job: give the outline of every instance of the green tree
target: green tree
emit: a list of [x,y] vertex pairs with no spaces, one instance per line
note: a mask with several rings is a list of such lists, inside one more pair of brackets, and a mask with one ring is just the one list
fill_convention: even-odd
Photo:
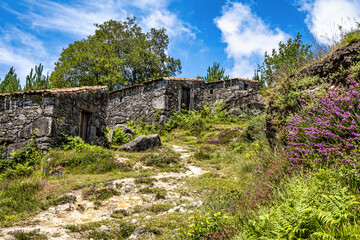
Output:
[[262,66],[257,67],[261,74],[260,80],[260,84],[264,86],[271,87],[278,83],[282,79],[286,77],[296,73],[304,64],[314,59],[314,55],[310,48],[311,48],[311,45],[305,44],[301,41],[302,36],[299,32],[294,40],[291,38],[285,43],[280,42],[278,50],[273,49],[271,55],[265,52],[265,58]]
[[24,90],[25,91],[35,90],[48,89],[51,87],[49,76],[47,73],[47,76],[43,75],[43,66],[40,62],[39,66],[36,66],[35,64],[35,72],[33,68],[32,67],[30,73],[26,78],[26,84]]
[[20,79],[18,78],[14,68],[15,67],[11,67],[9,71],[2,82],[0,82],[0,93],[10,93],[14,92],[21,91]]
[[98,28],[93,35],[81,41],[77,41],[69,45],[69,47],[63,50],[59,59],[55,64],[54,72],[51,75],[51,82],[54,87],[66,87],[90,85],[106,85],[111,89],[116,89],[127,85],[131,85],[143,82],[151,78],[174,76],[181,72],[181,64],[180,60],[167,56],[166,51],[169,43],[168,38],[163,28],[159,30],[152,28],[150,32],[144,33],[141,28],[136,22],[136,18],[129,18],[125,21],[117,21],[111,20],[102,24],[94,24]]
[[209,66],[207,70],[207,75],[204,77],[202,78],[206,81],[204,82],[212,82],[217,81],[230,79],[228,75],[224,75],[225,73],[225,69],[221,68],[220,70],[220,64],[214,61],[213,66]]

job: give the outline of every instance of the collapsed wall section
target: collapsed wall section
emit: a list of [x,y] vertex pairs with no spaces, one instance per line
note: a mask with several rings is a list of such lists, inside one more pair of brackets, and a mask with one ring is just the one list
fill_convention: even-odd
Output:
[[108,95],[106,88],[102,87],[85,87],[79,88],[55,89],[7,94],[0,94],[0,144],[6,144],[8,153],[21,148],[27,144],[34,134],[40,149],[46,149],[54,146],[57,142],[62,137],[62,133],[79,136],[83,137],[85,141],[100,144],[104,143],[105,138],[104,133],[106,126],[105,122],[106,116],[106,106]]

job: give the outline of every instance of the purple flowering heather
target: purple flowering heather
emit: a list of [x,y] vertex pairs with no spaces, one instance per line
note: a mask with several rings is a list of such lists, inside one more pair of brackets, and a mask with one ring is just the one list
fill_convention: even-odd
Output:
[[284,147],[283,151],[293,164],[306,164],[312,166],[314,162],[320,162],[328,165],[333,164],[346,164],[347,166],[356,167],[357,159],[359,155],[360,131],[359,122],[360,124],[360,85],[358,79],[354,79],[351,74],[348,75],[348,87],[335,87],[333,88],[325,87],[326,93],[317,95],[309,95],[310,99],[308,102],[302,99],[301,101],[304,105],[301,112],[296,115],[289,121],[288,126],[289,133],[287,139],[286,147]]

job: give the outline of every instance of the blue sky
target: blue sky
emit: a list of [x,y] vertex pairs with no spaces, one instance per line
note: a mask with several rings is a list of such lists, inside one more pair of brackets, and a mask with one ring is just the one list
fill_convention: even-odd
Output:
[[110,19],[121,20],[134,16],[145,31],[153,27],[157,28],[166,27],[170,42],[168,52],[170,56],[181,59],[183,69],[180,77],[189,77],[204,76],[208,66],[217,61],[226,69],[226,73],[232,77],[251,78],[257,65],[261,63],[265,52],[277,47],[279,41],[285,41],[290,37],[295,37],[297,32],[303,33],[305,41],[310,39],[309,31],[315,35],[319,42],[328,43],[339,37],[338,24],[346,30],[354,27],[355,21],[360,22],[360,0],[244,0],[240,1],[212,0],[105,0],[63,0],[0,0],[0,76],[1,80],[13,65],[23,85],[26,76],[35,65],[42,63],[46,72],[51,73],[54,67],[54,63],[59,58],[61,51],[71,43],[94,33],[94,23],[102,23]]

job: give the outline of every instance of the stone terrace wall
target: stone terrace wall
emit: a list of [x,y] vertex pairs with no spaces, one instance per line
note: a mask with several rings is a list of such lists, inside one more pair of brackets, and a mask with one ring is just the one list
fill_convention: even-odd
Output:
[[87,122],[85,123],[87,134],[87,141],[99,143],[105,139],[104,136],[106,112],[106,106],[108,95],[106,88],[102,87],[84,87],[80,88],[56,89],[6,94],[0,94],[0,144],[7,143],[9,153],[24,146],[28,143],[32,136],[33,131],[37,128],[36,135],[36,139],[41,149],[46,149],[54,145],[63,133],[78,135],[80,134],[81,119],[85,111],[88,117]]

